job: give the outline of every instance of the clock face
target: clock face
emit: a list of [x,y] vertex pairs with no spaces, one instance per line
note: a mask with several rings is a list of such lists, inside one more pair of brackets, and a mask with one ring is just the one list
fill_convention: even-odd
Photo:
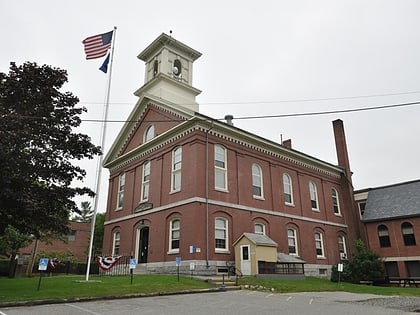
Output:
[[182,67],[181,62],[179,59],[175,59],[173,65],[173,74],[176,76],[180,76]]

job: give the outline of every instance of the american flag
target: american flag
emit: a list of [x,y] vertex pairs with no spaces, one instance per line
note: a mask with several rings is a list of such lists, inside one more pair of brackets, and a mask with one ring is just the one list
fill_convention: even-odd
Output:
[[106,55],[108,50],[111,46],[113,31],[111,31],[106,33],[88,37],[82,41],[86,55],[86,59],[94,59],[102,57]]

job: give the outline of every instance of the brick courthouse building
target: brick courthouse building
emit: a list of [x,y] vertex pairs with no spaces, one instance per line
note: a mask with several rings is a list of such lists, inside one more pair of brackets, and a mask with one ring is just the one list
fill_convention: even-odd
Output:
[[139,99],[104,160],[104,165],[110,172],[104,240],[104,253],[133,255],[139,263],[138,269],[166,272],[174,269],[176,257],[182,257],[182,268],[190,268],[190,263],[194,261],[197,274],[214,274],[226,270],[226,263],[235,261],[233,244],[246,232],[266,235],[276,243],[278,252],[294,256],[306,262],[305,272],[312,275],[328,275],[331,266],[350,254],[355,241],[360,235],[360,221],[353,197],[350,169],[342,121],[335,120],[333,126],[339,165],[334,165],[293,149],[289,140],[279,144],[233,126],[231,116],[226,116],[226,121],[220,121],[200,114],[195,97],[201,92],[192,86],[193,64],[202,54],[163,33],[138,56],[145,64],[145,84],[134,93]]

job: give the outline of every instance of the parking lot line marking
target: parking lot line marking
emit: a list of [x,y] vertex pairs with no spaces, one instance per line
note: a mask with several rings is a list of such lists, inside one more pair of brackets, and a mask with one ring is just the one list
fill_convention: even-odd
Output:
[[289,296],[286,300],[286,301],[290,301],[292,298],[292,296]]
[[309,304],[312,304],[313,300],[313,299],[312,297],[309,301]]
[[69,304],[64,304],[67,306],[72,307],[85,312],[96,315],[102,315],[99,313],[97,313],[81,307],[75,305]]
[[0,311],[0,315],[6,315],[8,314],[1,312],[3,311]]
[[270,295],[266,295],[265,298],[268,298],[274,295],[275,294],[268,294]]

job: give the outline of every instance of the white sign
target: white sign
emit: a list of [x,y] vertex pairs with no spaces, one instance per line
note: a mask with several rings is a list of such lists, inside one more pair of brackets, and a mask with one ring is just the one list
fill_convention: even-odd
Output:
[[343,272],[343,265],[344,264],[340,263],[338,265],[338,272]]
[[137,262],[135,258],[131,258],[130,260],[130,264],[129,268],[131,269],[135,269],[137,264]]
[[41,271],[46,271],[48,266],[48,260],[50,259],[46,258],[41,258],[39,262],[39,265],[38,270]]
[[196,263],[192,262],[190,264],[190,271],[196,270],[195,269],[195,264]]

